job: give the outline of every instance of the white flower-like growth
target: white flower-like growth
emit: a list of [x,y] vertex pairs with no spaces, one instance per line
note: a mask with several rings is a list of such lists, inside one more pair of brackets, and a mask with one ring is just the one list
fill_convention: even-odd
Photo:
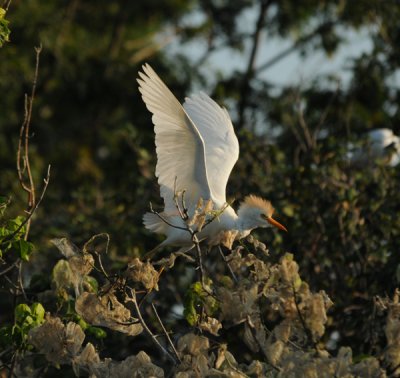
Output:
[[212,240],[223,231],[235,231],[236,239],[245,238],[254,228],[274,226],[286,231],[286,228],[272,218],[273,208],[269,202],[254,196],[248,196],[240,206],[237,214],[226,202],[226,184],[239,155],[239,144],[230,118],[226,109],[221,107],[207,95],[202,93],[186,98],[182,105],[150,66],[147,64],[143,66],[143,72],[139,72],[139,90],[148,109],[153,115],[152,120],[154,125],[157,156],[156,174],[165,206],[163,213],[145,213],[144,222],[147,229],[157,233],[163,234],[167,237],[157,248],[169,245],[183,246],[190,249],[193,244],[192,235],[187,230],[187,225],[176,207],[176,193],[185,191],[185,202],[189,220],[195,215],[196,205],[201,197],[206,202],[211,200],[214,205],[213,210],[220,213],[216,219],[201,230],[197,236],[199,240]]

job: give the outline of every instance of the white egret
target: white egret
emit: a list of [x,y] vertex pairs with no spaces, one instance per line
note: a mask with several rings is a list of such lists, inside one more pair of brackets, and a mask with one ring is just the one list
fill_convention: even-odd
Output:
[[365,146],[355,148],[349,155],[351,162],[358,165],[371,163],[371,161],[379,159],[388,165],[393,167],[400,163],[400,138],[394,134],[392,130],[387,128],[382,128],[368,131]]
[[241,204],[237,213],[226,202],[226,185],[233,167],[239,157],[239,146],[230,117],[226,109],[221,107],[206,94],[200,93],[187,98],[182,106],[173,94],[149,65],[145,64],[138,77],[139,89],[148,110],[153,114],[152,119],[154,126],[157,157],[156,174],[160,188],[160,193],[165,205],[160,217],[153,213],[146,213],[143,218],[145,227],[153,232],[166,235],[166,239],[155,249],[169,245],[192,248],[193,243],[190,233],[184,230],[185,224],[177,209],[174,199],[175,192],[185,190],[185,198],[189,216],[193,216],[199,198],[213,201],[215,210],[224,209],[217,218],[206,226],[198,235],[199,240],[215,238],[221,231],[237,231],[236,239],[246,237],[254,228],[273,226],[286,231],[285,227],[272,218],[274,210],[270,202],[255,196],[247,196]]

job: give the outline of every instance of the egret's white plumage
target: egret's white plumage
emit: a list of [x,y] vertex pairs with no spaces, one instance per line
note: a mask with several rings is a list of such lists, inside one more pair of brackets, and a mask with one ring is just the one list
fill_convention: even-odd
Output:
[[[221,107],[207,95],[202,93],[186,98],[183,107],[151,67],[147,64],[143,66],[143,72],[139,72],[139,90],[148,109],[153,115],[152,119],[154,126],[157,157],[156,175],[160,186],[160,193],[164,200],[165,208],[161,215],[169,223],[179,227],[185,226],[177,211],[174,196],[175,191],[185,190],[185,198],[190,216],[193,214],[199,198],[212,199],[215,209],[226,209],[198,235],[200,239],[211,238],[221,231],[230,230],[238,230],[238,238],[248,235],[252,229],[272,225],[287,230],[272,218],[273,208],[269,202],[254,196],[247,197],[236,214],[231,206],[226,206],[226,184],[239,155],[239,146],[230,117],[226,109]],[[144,216],[144,224],[150,231],[167,235],[166,240],[160,245],[192,245],[191,237],[187,231],[172,227],[155,214],[147,212]]]
[[399,164],[400,160],[400,138],[394,134],[392,130],[385,128],[371,130],[368,134],[368,140],[369,144],[370,152],[376,158],[382,158],[386,159],[388,165],[393,166]]
[[368,164],[378,159],[390,166],[395,166],[400,163],[400,137],[396,136],[391,129],[385,128],[378,129],[373,129],[366,134],[365,142],[363,146],[358,146],[355,148],[350,148],[349,157],[351,163],[358,165]]

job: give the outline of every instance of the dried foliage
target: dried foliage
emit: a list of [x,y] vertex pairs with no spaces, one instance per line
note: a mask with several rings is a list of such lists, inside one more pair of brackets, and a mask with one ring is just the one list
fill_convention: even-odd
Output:
[[[186,293],[185,306],[185,315],[192,328],[179,336],[171,339],[159,315],[155,312],[164,332],[164,337],[157,336],[152,329],[154,325],[143,307],[149,293],[158,288],[160,275],[154,266],[165,264],[165,258],[153,263],[134,259],[123,272],[112,276],[105,271],[100,278],[103,282],[96,291],[84,291],[75,297],[76,280],[87,283],[96,266],[94,257],[88,252],[83,253],[69,241],[55,242],[67,260],[61,260],[55,265],[53,273],[54,293],[60,299],[74,302],[76,314],[81,323],[64,320],[58,316],[47,313],[43,323],[30,330],[28,341],[50,364],[57,367],[69,365],[77,377],[86,373],[93,377],[163,377],[169,375],[182,378],[203,377],[373,377],[397,376],[399,372],[400,338],[400,315],[399,292],[395,293],[394,298],[377,299],[377,311],[387,319],[381,333],[386,336],[387,346],[382,356],[366,356],[358,362],[353,359],[351,347],[341,347],[337,355],[333,356],[327,351],[324,337],[329,311],[333,304],[324,291],[312,292],[307,283],[300,278],[298,266],[291,254],[285,254],[276,262],[266,253],[266,247],[251,236],[249,246],[255,249],[253,254],[241,245],[228,252],[225,257],[230,269],[226,268],[226,274],[218,275],[210,269],[203,268],[206,274],[205,287],[200,281],[192,284]],[[96,347],[92,342],[85,342],[88,326],[100,327],[125,334],[125,337],[137,337],[145,330],[149,338],[157,344],[162,354],[173,363],[169,367],[164,359],[151,358],[143,350],[120,361],[100,357]],[[17,363],[28,363],[30,352],[26,353]],[[243,359],[238,350],[244,349],[250,358]],[[166,275],[173,271],[174,267],[172,263]],[[16,372],[22,372],[22,365],[16,368]],[[60,287],[65,291],[60,297]],[[61,275],[63,266],[65,274]],[[244,345],[238,349],[240,342]]]

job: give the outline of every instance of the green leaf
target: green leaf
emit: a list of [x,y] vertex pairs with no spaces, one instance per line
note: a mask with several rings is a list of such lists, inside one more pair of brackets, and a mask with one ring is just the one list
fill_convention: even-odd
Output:
[[32,304],[31,309],[32,315],[34,318],[37,325],[41,324],[44,322],[45,310],[41,303],[36,302]]
[[2,47],[5,42],[9,42],[10,29],[8,27],[9,21],[5,19],[5,15],[6,13],[5,9],[1,8],[0,9],[0,47]]
[[24,261],[29,261],[29,258],[33,250],[33,244],[23,239],[20,239],[19,242],[19,254],[20,258]]
[[13,327],[9,325],[5,326],[0,328],[0,345],[4,348],[10,346],[12,342],[12,329]]
[[107,333],[101,328],[92,326],[88,326],[86,330],[87,334],[88,334],[92,335],[98,339],[103,339],[107,337]]
[[27,316],[31,315],[31,308],[26,304],[20,304],[16,306],[14,311],[15,317],[15,324],[17,324],[21,325],[25,320]]
[[97,281],[94,277],[89,276],[85,276],[84,279],[85,282],[90,285],[90,287],[93,291],[95,293],[99,292],[98,291],[99,285]]

